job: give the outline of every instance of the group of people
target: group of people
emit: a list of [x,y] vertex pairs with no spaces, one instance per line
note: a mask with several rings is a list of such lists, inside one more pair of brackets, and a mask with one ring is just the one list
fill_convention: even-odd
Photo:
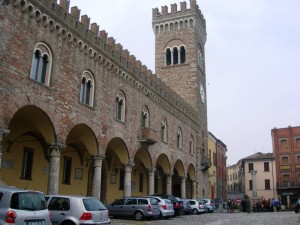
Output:
[[277,212],[281,210],[281,206],[280,201],[273,198],[274,199],[269,199],[267,200],[263,198],[262,199],[258,199],[257,201],[254,200],[252,204],[253,213],[254,212],[274,212],[274,208],[275,208]]
[[248,214],[251,210],[251,207],[253,212],[274,212],[275,208],[277,212],[281,210],[281,206],[280,201],[273,198],[274,199],[269,199],[267,200],[263,198],[257,200],[253,200],[251,206],[251,201],[249,197],[245,197],[247,198],[241,199],[239,198],[235,200],[228,198],[223,204],[223,208],[226,208],[228,213],[230,213],[234,212],[234,209],[239,209],[239,211],[244,212],[248,212]]

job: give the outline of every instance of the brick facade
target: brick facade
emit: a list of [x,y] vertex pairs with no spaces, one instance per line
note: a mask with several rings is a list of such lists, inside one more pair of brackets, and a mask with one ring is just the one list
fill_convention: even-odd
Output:
[[[187,65],[173,69],[158,69],[162,67],[158,63],[155,68],[162,76],[154,74],[112,38],[108,38],[106,31],[99,31],[98,24],[90,24],[88,16],[81,16],[77,7],[69,8],[69,2],[65,0],[56,1],[36,0],[17,0],[4,2],[0,7],[0,91],[1,95],[0,118],[0,129],[7,129],[11,132],[3,136],[2,147],[2,180],[8,184],[22,187],[27,184],[29,188],[51,193],[89,194],[100,198],[106,202],[123,195],[140,194],[150,194],[154,192],[173,192],[187,177],[185,193],[177,193],[183,197],[195,197],[200,193],[199,186],[208,188],[206,169],[201,168],[201,151],[207,152],[207,127],[206,104],[199,104],[199,94],[193,86],[199,86],[199,81],[205,85],[205,76],[196,72],[194,59],[195,53],[187,51]],[[42,83],[30,78],[33,64],[34,50],[38,43],[48,46],[52,55],[49,85]],[[93,75],[94,89],[92,105],[83,104],[80,100],[80,92],[82,77],[85,71]],[[32,179],[24,178],[19,180],[20,170],[24,169],[24,159],[23,150],[26,146],[34,150]],[[115,118],[116,96],[118,90],[125,94],[126,102],[125,121],[120,121]],[[141,127],[141,112],[144,105],[149,109],[149,127],[145,129]],[[160,141],[161,122],[165,118],[168,122],[168,142]],[[67,158],[72,160],[70,183],[61,182],[66,176],[64,167]],[[180,126],[182,133],[183,146],[178,150],[176,132]],[[195,44],[196,32],[194,28],[187,44],[188,50]],[[172,174],[172,186],[164,187],[168,174]],[[185,74],[182,78],[165,78],[173,73]],[[179,90],[170,82],[181,83],[185,90]],[[189,149],[191,136],[195,144],[191,153]],[[72,175],[82,170],[82,178]],[[40,156],[40,165],[36,161],[35,154]],[[195,2],[191,0],[191,7],[196,7]],[[42,185],[39,179],[45,179]],[[14,174],[16,179],[9,179]],[[135,172],[139,170],[140,178]],[[55,148],[56,154],[51,154]],[[57,162],[58,168],[53,167]],[[124,186],[120,184],[124,179]],[[55,185],[49,184],[53,181]]]

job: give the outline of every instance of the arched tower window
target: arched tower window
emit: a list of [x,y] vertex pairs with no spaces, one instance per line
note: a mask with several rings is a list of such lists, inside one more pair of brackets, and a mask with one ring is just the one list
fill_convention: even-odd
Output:
[[145,105],[142,110],[142,127],[149,127],[149,111],[147,107]]
[[82,76],[81,83],[80,98],[80,102],[86,104],[90,106],[93,106],[94,96],[94,79],[92,75],[89,71],[85,71]]
[[180,49],[180,63],[186,63],[186,51],[184,46],[181,46]]
[[32,60],[32,64],[30,78],[44,84],[49,86],[50,82],[50,78],[52,65],[52,54],[50,49],[46,44],[42,43],[37,43],[34,49]]
[[189,145],[189,152],[190,154],[194,154],[194,139],[192,135],[191,134]]
[[116,100],[115,105],[116,111],[115,109],[116,114],[115,116],[117,120],[124,122],[125,122],[125,112],[126,100],[124,95],[123,92],[119,91],[118,91],[116,96]]
[[161,139],[163,142],[167,142],[167,138],[168,130],[167,122],[165,118],[164,117],[161,123]]
[[172,48],[166,48],[165,53],[165,66],[181,64],[186,63],[186,51],[185,46],[180,46],[179,48],[176,46]]
[[166,58],[165,62],[167,62],[165,64],[166,66],[171,65],[172,62],[171,61],[172,53],[171,55],[171,51],[168,47],[166,50],[165,56]]
[[173,64],[175,65],[179,63],[178,60],[179,56],[178,55],[178,51],[177,47],[174,47],[173,50]]
[[179,127],[177,131],[177,147],[178,149],[182,149],[182,142],[183,144],[182,139],[182,131],[180,127]]

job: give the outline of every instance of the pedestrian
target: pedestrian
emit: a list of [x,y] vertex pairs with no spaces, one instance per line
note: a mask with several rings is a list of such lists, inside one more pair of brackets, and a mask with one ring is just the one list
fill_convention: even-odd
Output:
[[254,212],[258,211],[256,209],[256,201],[254,200],[252,204],[253,213]]

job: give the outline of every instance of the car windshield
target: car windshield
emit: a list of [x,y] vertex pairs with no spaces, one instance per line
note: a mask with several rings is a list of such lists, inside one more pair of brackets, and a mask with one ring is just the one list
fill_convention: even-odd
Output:
[[45,210],[46,208],[46,203],[45,199],[44,194],[37,192],[30,192],[26,191],[28,192],[21,192],[13,193],[11,199],[10,207],[13,209],[26,210],[32,211],[41,210]]
[[104,204],[97,199],[95,198],[86,198],[88,199],[83,199],[83,202],[85,207],[87,211],[97,211],[106,210],[106,207],[103,205]]

